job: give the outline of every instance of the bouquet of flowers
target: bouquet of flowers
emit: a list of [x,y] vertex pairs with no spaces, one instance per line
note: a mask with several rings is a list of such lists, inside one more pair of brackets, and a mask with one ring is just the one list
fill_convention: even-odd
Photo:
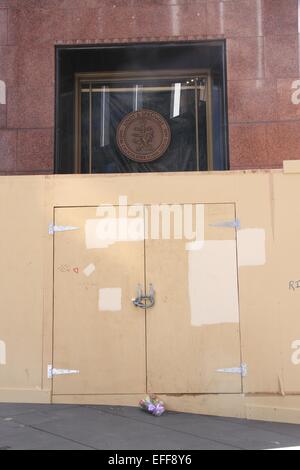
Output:
[[140,400],[139,404],[141,408],[154,416],[161,416],[165,411],[165,407],[163,402],[157,399],[157,397],[153,395],[149,395],[151,396],[146,396],[146,398],[142,400]]

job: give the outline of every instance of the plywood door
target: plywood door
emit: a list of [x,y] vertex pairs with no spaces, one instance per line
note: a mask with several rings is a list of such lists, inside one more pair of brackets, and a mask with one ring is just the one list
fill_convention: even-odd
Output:
[[99,242],[98,221],[96,208],[57,208],[55,212],[55,225],[60,226],[78,227],[77,229],[55,233],[54,248],[54,326],[53,367],[59,369],[78,370],[80,374],[55,376],[53,380],[53,394],[100,394],[139,393],[144,392],[146,387],[145,380],[145,310],[135,308],[132,303],[137,283],[144,283],[144,240],[115,242],[111,239],[107,244]]
[[154,240],[149,238],[146,242],[146,284],[152,283],[156,292],[156,305],[146,313],[147,333],[147,367],[148,391],[159,393],[241,393],[241,375],[219,370],[239,368],[241,363],[236,252],[236,230],[230,226],[235,218],[235,209],[233,204],[208,204],[193,207],[194,218],[196,209],[203,224],[202,236],[203,242],[188,243],[186,239]]

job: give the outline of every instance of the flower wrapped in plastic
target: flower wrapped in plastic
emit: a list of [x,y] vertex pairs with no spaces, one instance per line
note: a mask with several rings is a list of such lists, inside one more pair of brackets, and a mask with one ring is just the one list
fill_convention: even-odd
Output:
[[152,396],[145,396],[147,397],[139,402],[141,408],[154,416],[160,416],[165,412],[165,408],[164,403],[155,396],[151,395]]

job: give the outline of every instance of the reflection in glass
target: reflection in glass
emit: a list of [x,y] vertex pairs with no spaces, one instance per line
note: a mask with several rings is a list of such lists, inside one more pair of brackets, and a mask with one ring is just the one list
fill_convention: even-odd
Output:
[[143,86],[141,85],[135,85],[133,91],[133,111],[137,111],[143,108]]
[[181,91],[181,83],[176,83],[172,85],[171,98],[171,109],[170,118],[174,118],[180,115],[180,111]]
[[109,89],[105,86],[103,86],[101,92],[101,107],[100,130],[100,147],[104,147],[109,144],[109,128],[110,116],[109,93]]

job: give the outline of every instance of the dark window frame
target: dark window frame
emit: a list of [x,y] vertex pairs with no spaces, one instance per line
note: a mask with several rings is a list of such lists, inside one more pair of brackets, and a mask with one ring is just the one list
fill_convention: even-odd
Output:
[[[60,125],[61,105],[60,100],[62,73],[62,57],[64,53],[68,53],[91,52],[115,49],[123,50],[128,48],[159,47],[194,47],[205,48],[218,47],[221,52],[221,65],[219,69],[221,76],[222,90],[222,94],[219,98],[219,104],[222,108],[222,123],[219,127],[220,137],[220,154],[223,154],[221,168],[209,168],[212,170],[230,170],[229,157],[228,132],[227,84],[226,65],[226,40],[214,40],[212,41],[186,41],[153,43],[149,42],[134,44],[136,43],[124,44],[98,44],[86,46],[87,45],[62,45],[56,46],[56,87],[55,110],[55,156],[54,173],[75,173],[75,165],[71,170],[65,171],[62,167],[63,153],[61,149],[61,142],[63,135],[63,131]],[[75,71],[73,78],[73,89],[72,91],[74,98],[72,122],[73,128],[73,134],[75,133],[76,125],[75,105],[76,85],[76,76],[80,73],[88,73],[84,71],[81,72]],[[73,160],[75,156],[75,138],[73,144]],[[214,113],[214,103],[212,103],[212,113]],[[91,72],[90,70],[89,74],[98,73],[97,71]],[[181,68],[182,72],[186,69]],[[214,135],[211,139],[214,140]]]

